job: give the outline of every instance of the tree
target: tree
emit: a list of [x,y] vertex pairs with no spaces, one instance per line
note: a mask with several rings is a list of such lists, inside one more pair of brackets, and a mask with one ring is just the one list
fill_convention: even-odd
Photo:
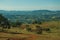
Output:
[[0,26],[4,29],[5,28],[6,30],[6,28],[10,29],[10,24],[7,18],[5,18],[1,13],[0,16]]
[[42,22],[40,21],[35,20],[33,23],[34,24],[42,24]]

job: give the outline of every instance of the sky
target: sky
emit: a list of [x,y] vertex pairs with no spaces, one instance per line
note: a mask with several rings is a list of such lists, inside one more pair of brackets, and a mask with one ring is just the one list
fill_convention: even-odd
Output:
[[60,0],[0,0],[0,10],[60,10]]

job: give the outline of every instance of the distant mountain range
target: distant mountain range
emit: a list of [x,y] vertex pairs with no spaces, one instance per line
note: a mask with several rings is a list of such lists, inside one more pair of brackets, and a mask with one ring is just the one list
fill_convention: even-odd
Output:
[[0,14],[1,13],[5,15],[48,15],[53,14],[60,13],[60,11],[56,11],[44,10],[40,10],[28,11],[10,11],[0,10]]
[[46,21],[55,20],[60,20],[60,11],[56,11],[44,10],[40,10],[28,11],[10,11],[0,10],[0,14],[2,14],[7,18],[10,20],[16,21],[17,20],[25,22],[23,21],[25,21],[38,20],[42,21],[42,20]]

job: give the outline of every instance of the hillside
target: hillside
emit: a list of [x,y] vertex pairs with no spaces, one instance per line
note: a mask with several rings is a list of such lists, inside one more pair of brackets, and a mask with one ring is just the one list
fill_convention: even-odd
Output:
[[28,11],[10,11],[0,10],[0,14],[2,14],[7,18],[12,21],[14,21],[18,20],[22,22],[32,22],[33,20],[40,21],[49,21],[53,20],[57,21],[55,20],[60,20],[60,11],[56,11],[44,10],[40,10]]

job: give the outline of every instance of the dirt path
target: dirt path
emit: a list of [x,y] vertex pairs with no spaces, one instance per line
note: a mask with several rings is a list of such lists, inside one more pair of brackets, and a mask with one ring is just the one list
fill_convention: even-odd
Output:
[[[0,32],[0,40],[5,40],[9,39],[14,40],[35,40],[37,36],[38,35],[28,34],[11,34]],[[25,37],[21,38],[23,37],[21,36],[27,36]]]
[[[60,37],[59,36],[55,36],[51,35],[53,36],[49,35],[42,35],[30,34],[12,34],[4,33],[0,33],[0,40],[5,40],[9,39],[14,40],[60,40]],[[26,36],[27,37],[22,37],[22,36]]]

